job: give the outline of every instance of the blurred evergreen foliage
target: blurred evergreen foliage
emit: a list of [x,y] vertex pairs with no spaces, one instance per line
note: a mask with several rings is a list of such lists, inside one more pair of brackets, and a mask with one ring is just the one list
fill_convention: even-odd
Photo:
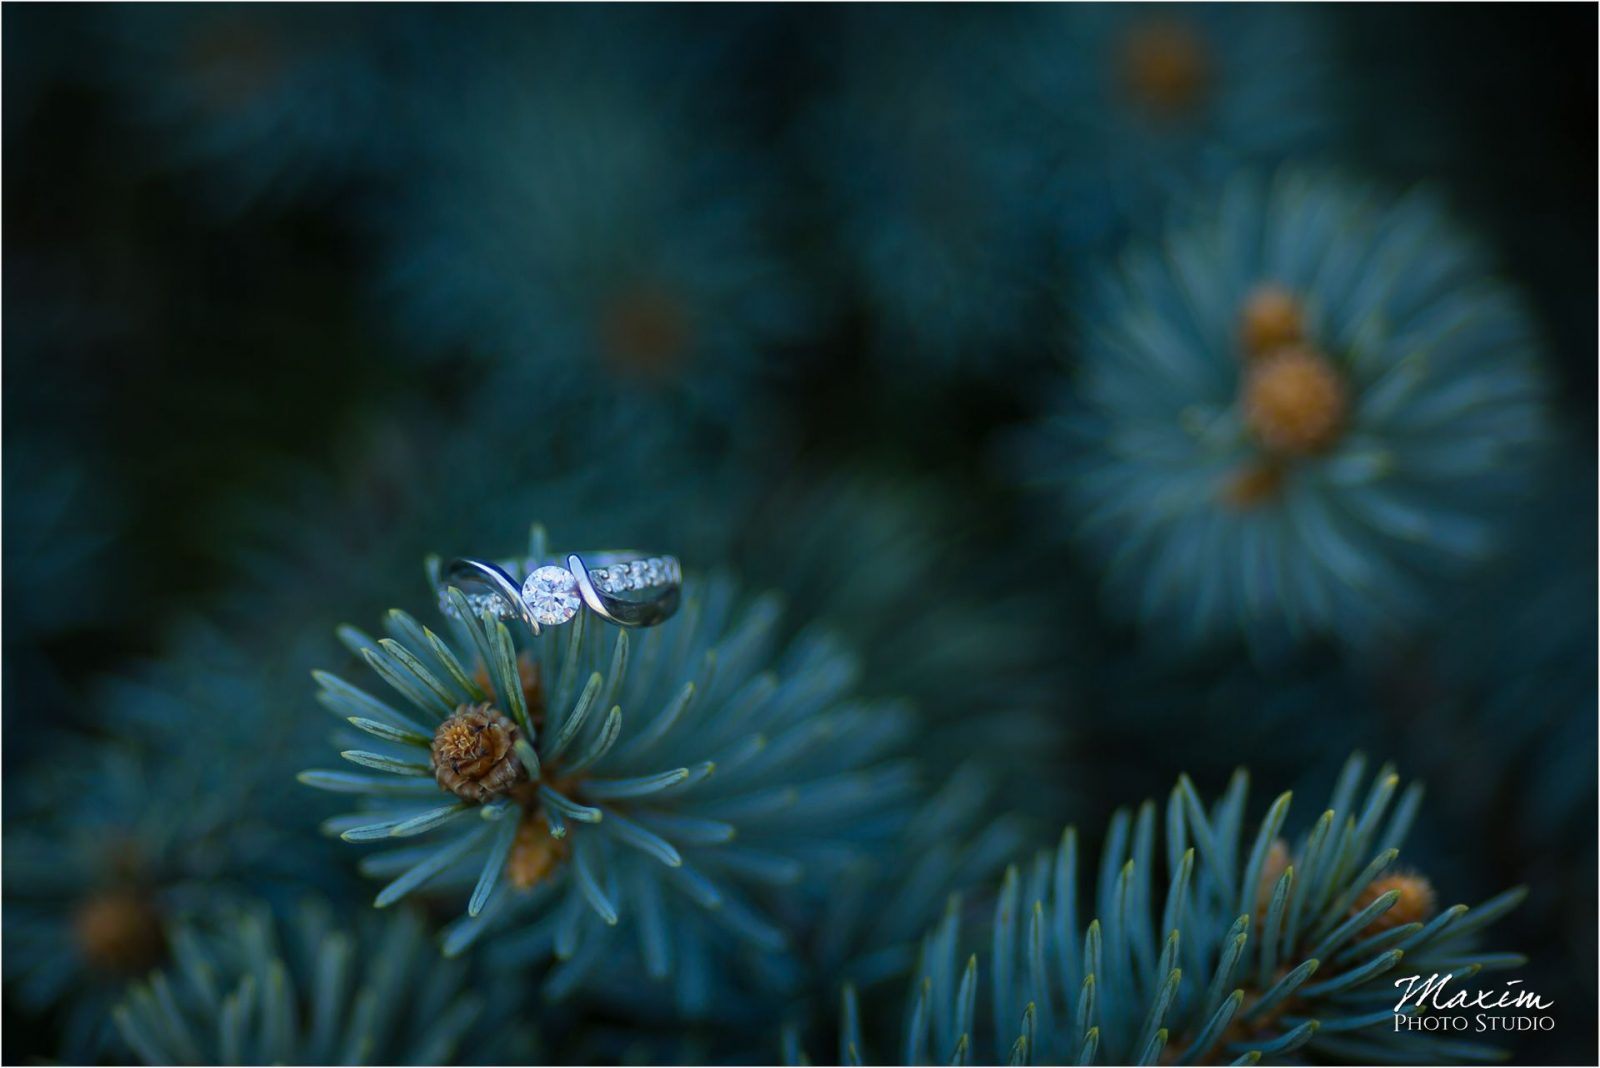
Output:
[[1528,500],[1550,419],[1534,329],[1516,294],[1498,283],[1474,240],[1458,231],[1425,191],[1396,200],[1338,178],[1284,169],[1270,183],[1239,176],[1202,195],[1213,207],[1175,225],[1156,245],[1130,250],[1083,301],[1081,356],[1044,420],[1023,446],[1030,479],[1061,496],[1061,523],[1103,570],[1109,610],[1136,618],[1178,651],[1242,638],[1263,661],[1313,638],[1331,637],[1359,651],[1406,633],[1438,595],[1429,591],[1480,569],[1502,552],[1509,519]]
[[[1259,832],[1231,773],[1243,764],[1275,787],[1346,794],[1345,755],[1358,747],[1428,782],[1405,861],[1468,901],[1526,883],[1529,898],[1495,927],[1527,987],[1557,999],[1558,1028],[1511,1038],[1514,1062],[1593,1059],[1595,826],[1594,106],[1590,11],[1294,7],[395,7],[217,5],[11,6],[5,33],[4,852],[6,1060],[386,1061],[742,1063],[774,1057],[781,1020],[798,1036],[827,1033],[847,983],[846,1035],[897,1033],[921,945],[940,1044],[958,1033],[956,935],[1043,893],[1028,858],[1069,821],[1084,829],[1077,855],[1108,857],[1097,887],[1108,925],[1119,861],[1149,851],[1153,824],[1115,807],[1184,780],[1178,821]],[[1352,639],[1363,602],[1299,632],[1292,604],[1265,605],[1266,637],[1213,628],[1202,653],[1060,533],[1083,515],[1049,513],[1018,485],[1018,434],[1073,402],[1104,353],[1095,296],[1145,249],[1145,282],[1176,264],[1221,277],[1204,244],[1161,246],[1161,237],[1286,167],[1342,178],[1283,234],[1291,262],[1342,250],[1357,264],[1383,239],[1337,224],[1345,189],[1428,187],[1476,247],[1438,239],[1406,261],[1447,307],[1505,292],[1524,302],[1546,390],[1536,461],[1487,471],[1520,494],[1481,555],[1419,590],[1380,641]],[[852,726],[812,753],[824,769],[853,769],[881,743],[915,769],[883,797],[817,796],[807,831],[745,811],[758,831],[721,874],[761,901],[732,926],[784,939],[783,952],[751,952],[698,906],[671,911],[672,945],[630,917],[587,955],[532,909],[510,909],[449,967],[430,958],[477,887],[483,857],[456,892],[419,891],[413,912],[373,908],[333,798],[295,783],[340,729],[315,703],[314,667],[353,680],[365,667],[333,632],[397,606],[434,626],[423,559],[516,547],[537,518],[572,546],[634,543],[675,553],[723,599],[750,590],[766,644],[713,707],[759,720],[761,687],[784,685],[770,725],[819,728],[808,694]],[[1107,931],[1137,962],[1107,998],[1101,1060],[1148,1052],[1162,932]],[[1226,943],[1222,887],[1250,857],[1195,843],[1193,953]],[[558,918],[612,899],[612,854],[568,865],[551,887]],[[633,836],[627,902],[657,901],[662,837]],[[685,717],[664,770],[694,767],[727,725]],[[1354,1034],[1320,1044],[1322,1057],[1466,1055],[1453,1047],[1378,1048]],[[1110,310],[1146,320],[1197,313],[1184,291],[1162,306],[1136,285]],[[1428,443],[1474,456],[1489,446],[1461,419]],[[1020,1013],[983,1029],[982,1059],[1008,1056]],[[1405,503],[1426,524],[1450,510],[1425,478]],[[745,631],[676,623],[697,654]],[[1320,1054],[1289,1022],[1265,1058]],[[984,971],[984,1005],[1035,982]],[[1133,577],[1135,591],[1188,549],[1181,539]],[[1083,1036],[1057,1029],[1037,1049],[1071,1059]],[[589,633],[580,643],[603,672],[615,635]],[[674,975],[672,997],[639,997],[643,974]],[[1130,483],[1126,505],[1149,522],[1159,500]],[[1360,279],[1404,304],[1406,274]],[[1511,357],[1484,343],[1473,360],[1494,374]],[[1027,970],[1026,941],[987,951]],[[768,786],[825,772],[782,764]],[[646,679],[633,685],[656,708],[671,695]],[[1367,544],[1360,562],[1381,569],[1395,553]],[[1047,477],[1067,476],[1068,454],[1044,454]],[[1081,940],[1093,893],[1066,925]],[[1190,989],[1172,1003],[1202,1025]]]

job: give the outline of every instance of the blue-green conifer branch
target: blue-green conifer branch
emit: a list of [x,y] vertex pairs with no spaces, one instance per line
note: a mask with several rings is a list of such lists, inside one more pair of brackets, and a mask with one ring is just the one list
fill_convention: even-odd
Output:
[[[970,942],[960,899],[953,899],[942,922],[925,937],[892,1064],[1276,1063],[1310,1054],[1340,1062],[1446,1063],[1494,1058],[1494,1049],[1395,1026],[1399,999],[1396,977],[1446,975],[1459,983],[1483,971],[1521,966],[1523,957],[1478,949],[1477,935],[1523,900],[1525,890],[1511,890],[1477,906],[1436,909],[1427,879],[1395,863],[1423,796],[1386,765],[1369,781],[1363,756],[1348,761],[1323,812],[1288,845],[1291,794],[1277,796],[1255,824],[1246,823],[1248,776],[1239,771],[1219,800],[1208,805],[1184,776],[1160,810],[1152,801],[1112,817],[1098,865],[1081,852],[1077,830],[1068,827],[1058,847],[1008,871],[995,897],[987,936]],[[839,1063],[862,1063],[868,1055],[855,987],[845,988],[839,1028]],[[802,1055],[791,1034],[786,1054],[792,1062]]]
[[[492,929],[562,963],[565,977],[548,990],[572,989],[589,971],[622,961],[658,982],[707,959],[704,928],[678,918],[703,909],[720,933],[769,955],[788,951],[788,937],[768,911],[782,901],[814,896],[854,858],[890,839],[906,818],[916,779],[900,748],[913,723],[905,709],[852,698],[856,662],[825,635],[803,635],[784,650],[773,645],[778,606],[772,598],[744,599],[730,580],[690,580],[679,615],[660,627],[631,632],[605,626],[584,614],[533,639],[492,618],[475,618],[456,589],[444,598],[455,611],[443,634],[398,611],[390,614],[381,640],[344,627],[340,638],[388,685],[388,696],[358,688],[330,673],[318,673],[319,700],[350,726],[342,754],[354,769],[306,771],[302,782],[360,799],[360,810],[325,825],[347,841],[386,845],[362,860],[362,871],[386,881],[374,903],[386,907],[419,890],[445,886],[462,915],[443,934],[446,954],[459,953]],[[450,793],[437,746],[465,709],[493,709],[506,739],[492,795]],[[533,556],[542,557],[542,532],[536,530]],[[627,918],[628,939],[611,931]]]
[[1526,495],[1547,431],[1543,375],[1533,325],[1518,297],[1497,279],[1481,250],[1425,192],[1394,199],[1330,176],[1290,170],[1265,183],[1241,176],[1222,185],[1210,207],[1153,246],[1131,251],[1081,314],[1084,347],[1070,396],[1031,438],[1032,466],[1040,484],[1057,490],[1070,531],[1101,566],[1111,607],[1185,646],[1241,637],[1267,652],[1322,634],[1361,648],[1410,627],[1448,579],[1481,568],[1503,548],[1508,507]]
[[[330,908],[319,902],[306,902],[285,922],[276,922],[268,909],[258,905],[178,924],[173,933],[172,964],[131,986],[113,1014],[119,1034],[144,1064],[440,1064],[460,1058],[477,1063],[498,1063],[516,1051],[527,1053],[530,1034],[497,990],[515,984],[475,982],[465,961],[440,961],[419,915],[409,909],[341,925]],[[491,1025],[483,1026],[492,1008],[501,1010]]]

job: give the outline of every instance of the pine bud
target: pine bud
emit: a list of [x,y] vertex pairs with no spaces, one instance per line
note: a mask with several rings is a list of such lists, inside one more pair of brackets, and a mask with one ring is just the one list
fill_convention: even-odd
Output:
[[513,886],[520,890],[527,890],[545,880],[568,855],[565,840],[552,837],[548,823],[542,814],[531,813],[524,816],[519,824],[507,862],[506,874]]
[[441,788],[471,802],[482,802],[509,789],[528,776],[513,748],[521,732],[510,719],[487,703],[477,705],[463,705],[436,729],[431,749],[430,765]]
[[1337,440],[1343,428],[1348,406],[1346,385],[1326,358],[1307,346],[1288,347],[1252,363],[1245,376],[1242,404],[1245,422],[1260,444],[1272,452],[1293,455],[1309,454],[1325,450]]
[[1259,923],[1263,922],[1278,882],[1288,868],[1292,860],[1287,844],[1281,837],[1272,842],[1264,859],[1256,890],[1256,909]]
[[1280,286],[1268,283],[1258,287],[1246,298],[1240,315],[1239,338],[1243,353],[1250,358],[1260,358],[1276,351],[1302,342],[1305,338],[1304,312],[1300,302],[1293,293]]
[[1222,486],[1220,496],[1226,504],[1241,511],[1256,507],[1276,498],[1282,491],[1286,473],[1283,463],[1269,457],[1263,460],[1249,463],[1230,474]]
[[689,325],[679,304],[666,289],[653,285],[640,285],[626,290],[607,306],[600,327],[606,355],[615,371],[642,379],[657,381],[666,379],[681,369],[690,347]]
[[109,890],[84,901],[73,916],[73,933],[79,949],[85,959],[98,970],[121,975],[131,975],[141,973],[158,964],[165,954],[166,940],[160,914],[145,897],[127,890]]
[[1436,895],[1428,879],[1419,873],[1401,870],[1375,879],[1357,898],[1351,907],[1351,915],[1355,914],[1388,892],[1398,890],[1400,895],[1393,906],[1373,920],[1364,930],[1365,935],[1375,935],[1402,925],[1427,921],[1436,913]]
[[1124,38],[1122,59],[1124,83],[1131,97],[1149,113],[1161,118],[1171,118],[1193,109],[1199,104],[1210,80],[1210,56],[1205,42],[1192,26],[1181,20],[1159,18],[1140,21]]
[[[526,650],[518,653],[517,662],[518,676],[530,722],[537,733],[542,727],[545,713],[543,688],[540,666]],[[474,678],[483,693],[495,694],[495,686],[486,665],[479,662],[475,669]]]

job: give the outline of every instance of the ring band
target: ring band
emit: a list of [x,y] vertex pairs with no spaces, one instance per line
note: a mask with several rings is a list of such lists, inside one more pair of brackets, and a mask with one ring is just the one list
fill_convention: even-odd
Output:
[[[473,612],[488,612],[499,619],[521,619],[536,636],[544,626],[564,625],[584,606],[606,621],[622,627],[648,627],[664,622],[675,613],[680,599],[682,572],[676,557],[625,550],[608,550],[565,556],[565,565],[531,559],[520,562],[528,577],[519,586],[511,574],[520,567],[517,562],[503,564],[472,558],[458,558],[446,564],[440,576],[441,609],[451,617],[459,615],[447,592],[453,587],[459,589]],[[656,590],[655,594],[640,599],[624,598],[617,594]]]

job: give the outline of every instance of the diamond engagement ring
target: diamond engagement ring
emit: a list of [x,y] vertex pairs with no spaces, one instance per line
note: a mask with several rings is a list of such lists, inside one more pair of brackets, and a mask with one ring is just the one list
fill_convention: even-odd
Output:
[[[441,609],[452,618],[459,614],[447,591],[458,588],[472,612],[488,612],[497,619],[521,619],[536,636],[544,626],[564,625],[584,606],[606,621],[625,627],[646,627],[665,622],[678,608],[682,581],[681,568],[675,557],[622,550],[567,554],[564,565],[536,559],[498,563],[463,557],[447,563],[440,575]],[[527,574],[520,586],[512,576],[514,572]]]

